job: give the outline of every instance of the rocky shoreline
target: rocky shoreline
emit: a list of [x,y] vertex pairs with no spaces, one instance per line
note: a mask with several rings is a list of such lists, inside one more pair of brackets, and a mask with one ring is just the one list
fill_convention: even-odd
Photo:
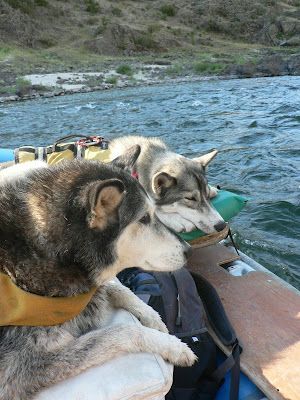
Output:
[[53,97],[79,93],[85,93],[111,89],[162,84],[185,82],[194,82],[206,80],[251,78],[280,76],[289,75],[293,76],[300,75],[300,54],[295,54],[286,59],[277,54],[265,57],[256,63],[251,62],[240,65],[229,65],[219,74],[202,75],[195,74],[192,70],[187,67],[179,70],[176,65],[169,62],[165,63],[141,64],[122,64],[117,67],[115,66],[107,67],[100,71],[51,73],[24,75],[22,78],[22,83],[16,94],[0,97],[0,103],[29,100]]
[[56,88],[50,91],[46,91],[40,92],[33,89],[31,93],[22,95],[22,96],[17,95],[13,95],[4,97],[0,97],[0,104],[10,102],[31,100],[45,98],[51,98],[59,96],[69,95],[73,94],[94,92],[98,91],[114,89],[121,89],[131,87],[146,86],[164,84],[172,83],[195,82],[207,80],[228,79],[232,79],[236,77],[230,76],[203,76],[199,77],[191,76],[186,76],[184,77],[168,78],[134,82],[128,81],[123,81],[117,84],[104,83],[100,85],[91,87],[85,86],[81,88]]

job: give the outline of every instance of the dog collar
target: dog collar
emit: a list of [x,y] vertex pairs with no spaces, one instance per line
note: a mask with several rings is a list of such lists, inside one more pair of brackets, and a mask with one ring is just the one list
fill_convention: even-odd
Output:
[[49,297],[36,295],[23,290],[13,283],[9,276],[0,272],[0,326],[49,326],[61,324],[77,316],[88,305],[97,288],[93,287],[89,292],[70,297]]
[[132,171],[131,174],[132,177],[138,180],[139,177],[137,172],[136,171]]

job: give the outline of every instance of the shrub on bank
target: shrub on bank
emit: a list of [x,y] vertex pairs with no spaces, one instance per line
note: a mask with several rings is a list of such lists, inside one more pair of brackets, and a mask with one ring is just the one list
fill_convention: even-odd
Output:
[[157,49],[158,46],[155,40],[153,39],[152,35],[153,34],[148,31],[146,33],[134,38],[133,40],[137,50],[139,51],[143,51],[153,49]]
[[105,81],[105,83],[112,84],[112,85],[116,85],[118,80],[119,79],[115,76],[110,76],[112,77],[108,77]]
[[32,14],[36,7],[47,7],[48,5],[48,1],[46,0],[25,0],[27,1],[21,0],[6,0],[6,3],[14,9],[20,10],[22,12],[26,14]]
[[16,81],[16,94],[21,97],[28,94],[32,91],[32,85],[30,81],[23,78],[17,78]]
[[114,16],[121,17],[123,14],[121,9],[117,7],[113,7],[111,10],[111,11]]
[[100,7],[98,3],[94,0],[85,0],[86,10],[88,12],[91,14],[98,14],[96,13],[100,12]]
[[175,64],[171,66],[167,68],[166,67],[165,73],[170,76],[175,76],[180,75],[183,71],[183,66],[179,64]]
[[221,73],[224,69],[225,67],[224,65],[220,63],[208,62],[204,61],[206,62],[198,62],[194,64],[193,68],[195,73],[198,74],[217,74]]
[[176,9],[173,5],[169,4],[166,4],[160,7],[160,9],[161,13],[165,16],[167,17],[171,17],[176,15]]
[[2,86],[0,82],[0,96],[5,95],[15,95],[16,93],[16,87],[14,86]]
[[133,73],[133,71],[130,65],[124,64],[121,65],[116,69],[116,72],[119,74],[131,76]]

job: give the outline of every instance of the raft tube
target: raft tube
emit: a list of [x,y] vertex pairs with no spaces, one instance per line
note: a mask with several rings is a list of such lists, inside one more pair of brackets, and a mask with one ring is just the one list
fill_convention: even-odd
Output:
[[12,149],[1,149],[0,147],[0,163],[1,163],[9,161],[13,161],[14,159],[14,150]]

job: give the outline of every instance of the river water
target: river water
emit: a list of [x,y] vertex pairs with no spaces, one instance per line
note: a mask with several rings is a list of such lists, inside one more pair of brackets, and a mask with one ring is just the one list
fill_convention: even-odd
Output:
[[173,150],[187,156],[197,156],[213,148],[218,148],[220,152],[208,171],[209,182],[249,197],[248,205],[231,223],[239,246],[244,252],[295,286],[300,287],[300,77],[278,77],[243,80],[217,80],[121,89],[7,104],[0,105],[0,147],[14,147],[26,144],[42,145],[51,143],[57,138],[72,133],[99,134],[111,139],[125,134],[139,134],[147,136],[159,136],[168,143]]

